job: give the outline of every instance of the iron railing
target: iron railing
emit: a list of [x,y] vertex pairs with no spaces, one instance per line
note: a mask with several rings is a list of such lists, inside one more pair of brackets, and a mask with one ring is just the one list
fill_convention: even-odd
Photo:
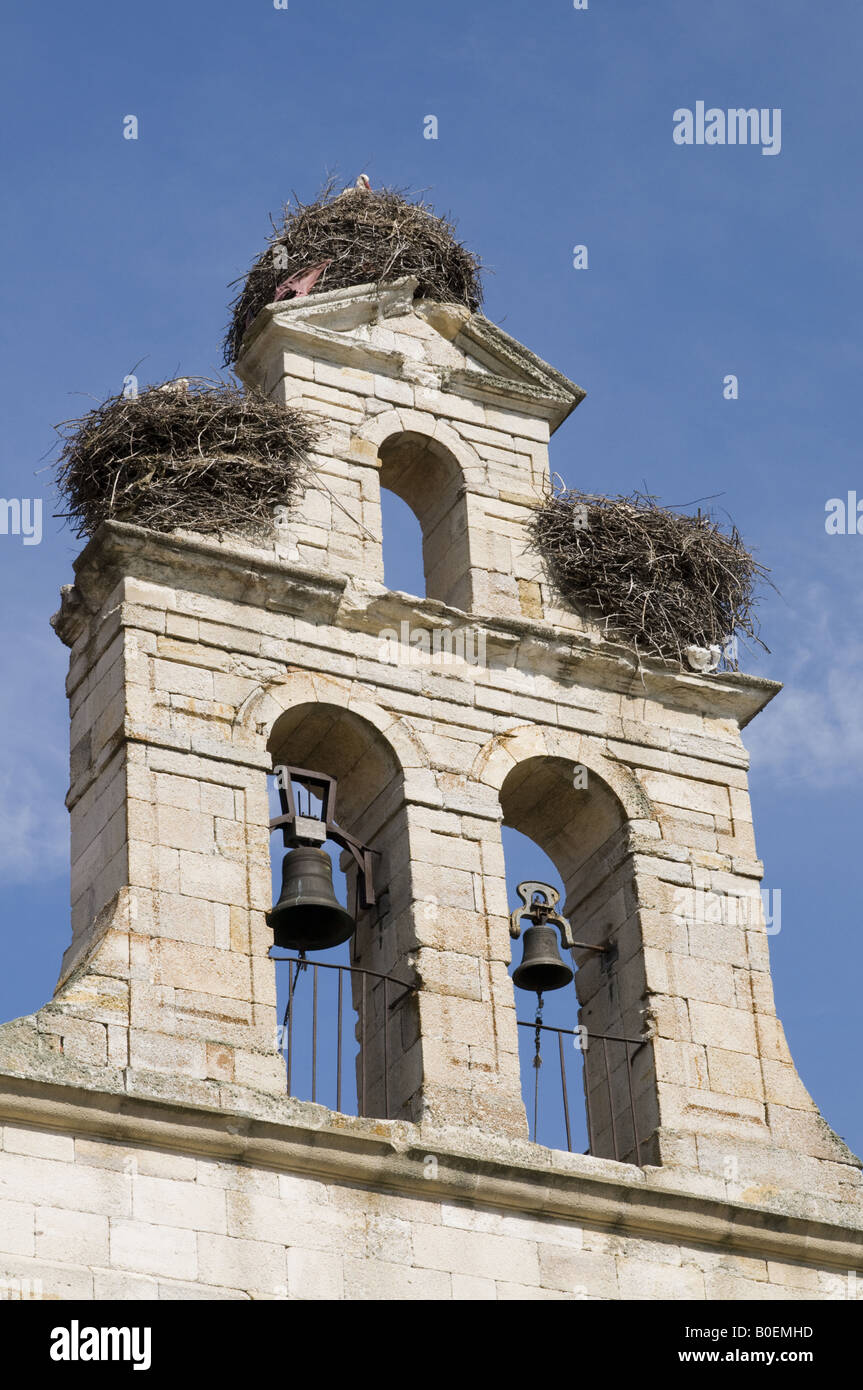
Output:
[[[353,1059],[356,1065],[356,1114],[366,1116],[379,1110],[375,1100],[369,1106],[369,1074],[375,1053],[382,1064],[381,1074],[373,1091],[383,1109],[383,1118],[390,1118],[391,1100],[390,1063],[393,1057],[390,1033],[395,1011],[409,995],[416,993],[416,986],[392,976],[368,969],[324,962],[311,962],[295,956],[273,956],[274,961],[288,963],[288,997],[283,1020],[281,1046],[286,1058],[287,1095],[293,1095],[297,1023],[296,990],[302,976],[311,972],[311,1001],[305,1001],[311,1017],[304,1020],[310,1031],[310,1099],[317,1102],[319,1071],[319,970],[337,971],[335,1040],[330,1029],[322,1039],[325,1061],[335,1068],[335,1109],[342,1114],[345,1097],[343,1079],[345,975],[350,977],[350,997],[355,1014],[351,1015],[354,1037],[360,1046]],[[373,1050],[370,1045],[372,1029],[378,1047]],[[378,1001],[372,998],[377,990],[383,996]],[[331,1052],[335,1042],[335,1057]]]
[[[576,1047],[583,1059],[584,1100],[587,1124],[588,1152],[596,1156],[609,1156],[622,1161],[627,1153],[634,1152],[636,1164],[641,1165],[641,1147],[633,1087],[632,1068],[634,1057],[648,1039],[591,1032],[586,1037],[585,1045]],[[535,1034],[533,1118],[531,1137],[536,1143],[539,1123],[540,1076],[542,1063],[541,1034],[556,1034],[563,1115],[567,1150],[573,1152],[564,1038],[583,1040],[584,1030],[554,1027],[539,1022],[518,1020],[518,1026],[532,1029]],[[630,1136],[621,1134],[621,1105],[612,1085],[613,1068],[609,1055],[608,1043],[623,1044],[625,1048],[626,1089],[623,1108],[631,1129],[631,1145],[624,1142]],[[595,1102],[591,1102],[591,1093],[603,1072],[605,1097],[607,1101],[608,1136],[613,1153],[597,1155],[598,1137],[595,1126]],[[596,1049],[590,1045],[601,1041],[602,1064],[599,1073],[595,1061]]]
[[[365,968],[304,959],[297,956],[273,956],[274,961],[288,965],[288,989],[280,1040],[286,1061],[287,1095],[333,1105],[337,1112],[389,1119],[404,1095],[393,1106],[393,1070],[397,1073],[407,1047],[403,1031],[398,1040],[391,1035],[401,1005],[418,990],[416,986],[394,976]],[[560,1098],[556,1118],[553,1099],[540,1095],[541,1066],[534,1067],[532,1140],[537,1141],[540,1124],[560,1134],[560,1106],[567,1150],[573,1152],[571,1076],[579,1071],[577,1065],[567,1066],[566,1050],[575,1044],[582,1057],[584,1109],[587,1125],[588,1153],[623,1160],[630,1155],[641,1165],[641,1147],[633,1085],[633,1061],[646,1039],[599,1033],[550,1026],[541,1022],[518,1020],[518,1026],[535,1031],[534,1062],[547,1063],[541,1039],[550,1040],[559,1068]],[[346,1086],[345,1036],[359,1046],[347,1062],[353,1063],[354,1077]],[[625,1078],[614,1075],[617,1068],[611,1049],[623,1047]],[[335,985],[322,988],[318,978],[331,981],[335,972]]]

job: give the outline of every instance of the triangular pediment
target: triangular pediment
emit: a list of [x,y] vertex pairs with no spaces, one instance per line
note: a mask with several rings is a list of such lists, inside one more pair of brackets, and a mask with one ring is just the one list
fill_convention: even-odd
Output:
[[245,379],[273,332],[292,350],[330,362],[380,372],[399,378],[424,370],[436,374],[442,391],[540,415],[555,429],[585,396],[583,390],[481,314],[462,306],[415,298],[417,280],[411,276],[386,284],[371,284],[324,292],[265,306],[247,332],[236,370]]

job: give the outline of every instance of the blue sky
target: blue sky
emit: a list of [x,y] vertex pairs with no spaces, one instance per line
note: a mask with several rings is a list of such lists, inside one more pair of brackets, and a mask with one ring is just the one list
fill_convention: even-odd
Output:
[[[393,0],[290,0],[286,12],[263,0],[70,6],[52,1],[6,8],[3,71],[3,398],[2,496],[46,498],[43,543],[0,534],[0,611],[5,669],[0,689],[0,895],[5,967],[0,978],[0,1018],[36,1009],[50,994],[68,935],[65,650],[47,627],[79,544],[51,515],[46,459],[55,424],[115,390],[138,361],[141,380],[218,371],[229,289],[266,241],[268,217],[292,191],[311,196],[327,169],[428,192],[486,263],[486,314],[586,388],[589,396],[552,441],[552,466],[572,485],[611,493],[644,487],[674,505],[714,494],[770,569],[780,594],[765,593],[761,629],[773,655],[754,653],[743,664],[788,686],[749,730],[756,832],[768,890],[782,890],[782,931],[770,941],[778,1004],[798,1067],[830,1123],[860,1152],[863,1147],[857,1017],[862,954],[857,865],[863,795],[861,537],[825,534],[825,501],[863,487],[859,457],[861,129],[857,116],[863,13],[853,0],[729,0],[717,7],[685,0],[591,0],[585,12],[565,0],[410,6]],[[716,107],[782,108],[782,153],[765,158],[757,147],[675,145],[673,112],[701,100]],[[410,576],[413,555],[390,553],[391,573]],[[573,245],[588,245],[589,270],[572,269]],[[139,140],[122,139],[123,116],[138,116]],[[723,377],[739,376],[739,400],[723,400]],[[439,139],[422,139],[425,115],[438,116]]]

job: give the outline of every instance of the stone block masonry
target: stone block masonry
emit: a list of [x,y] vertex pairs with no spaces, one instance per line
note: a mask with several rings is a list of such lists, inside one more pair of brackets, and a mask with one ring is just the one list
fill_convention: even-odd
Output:
[[855,1297],[854,1269],[861,1263],[860,1232],[837,1225],[830,1204],[741,1200],[728,1184],[707,1195],[662,1181],[662,1173],[530,1145],[395,1122],[351,1120],[284,1098],[230,1116],[190,1105],[179,1087],[155,1100],[82,1091],[27,1082],[6,1090],[0,1102],[0,1279],[6,1289],[38,1281],[42,1297],[92,1299],[608,1300],[688,1298],[782,1300]]
[[[92,1298],[606,1299],[840,1297],[863,1265],[860,1163],[822,1119],[796,1072],[775,1011],[741,731],[779,689],[740,673],[701,675],[637,658],[557,601],[524,527],[548,479],[548,440],[584,393],[481,316],[415,299],[408,280],[269,305],[250,329],[237,371],[246,379],[327,419],[309,487],[288,520],[250,538],[155,534],[127,524],[105,524],[84,549],[53,625],[70,650],[72,931],[54,998],[35,1014],[0,1025],[0,1278],[41,1280],[48,1296]],[[286,1098],[269,927],[271,880],[267,773],[279,762],[320,770],[339,780],[339,821],[376,850],[381,907],[359,917],[354,961],[418,986],[401,1011],[388,1057],[389,1107],[376,1071],[371,1105],[382,1118],[359,1120]],[[549,854],[561,874],[576,940],[613,950],[579,952],[578,1024],[641,1040],[633,1066],[634,1127],[625,1066],[596,1091],[593,1155],[567,1155],[528,1143],[519,1066],[501,824],[518,828]],[[396,490],[419,517],[428,596],[393,593],[383,585],[380,488]],[[400,635],[465,633],[482,638],[443,660],[399,659]]]

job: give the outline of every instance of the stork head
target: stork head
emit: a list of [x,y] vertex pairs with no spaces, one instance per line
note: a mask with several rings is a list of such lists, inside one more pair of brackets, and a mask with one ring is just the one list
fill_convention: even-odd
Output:
[[358,176],[355,185],[356,189],[368,192],[371,191],[371,186],[369,178],[367,174],[363,173]]

